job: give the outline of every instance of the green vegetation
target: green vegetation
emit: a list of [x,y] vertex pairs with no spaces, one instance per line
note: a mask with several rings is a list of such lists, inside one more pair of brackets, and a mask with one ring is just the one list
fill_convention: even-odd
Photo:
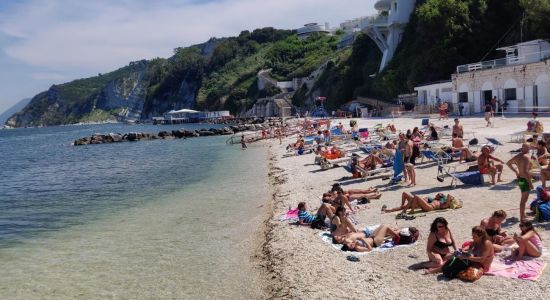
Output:
[[[448,80],[458,65],[492,59],[503,56],[495,48],[539,38],[550,39],[550,2],[546,0],[420,0],[405,30],[402,41],[393,59],[381,73],[377,75],[380,52],[368,37],[359,36],[353,46],[353,52],[349,57],[330,67],[322,77],[318,87],[323,95],[328,97],[328,107],[335,107],[358,96],[373,97],[386,100],[392,100],[399,94],[412,92],[414,87],[419,84],[441,80]],[[303,103],[307,93],[298,94],[295,103]],[[522,18],[525,12],[522,37]]]

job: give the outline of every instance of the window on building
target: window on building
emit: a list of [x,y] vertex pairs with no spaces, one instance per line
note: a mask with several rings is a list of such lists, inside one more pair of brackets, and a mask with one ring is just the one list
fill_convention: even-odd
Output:
[[394,2],[394,10],[396,13],[397,9],[397,2]]
[[460,103],[467,103],[468,101],[468,92],[462,92],[458,94],[458,99]]
[[509,88],[504,90],[504,100],[515,100],[517,99],[516,94],[516,88]]

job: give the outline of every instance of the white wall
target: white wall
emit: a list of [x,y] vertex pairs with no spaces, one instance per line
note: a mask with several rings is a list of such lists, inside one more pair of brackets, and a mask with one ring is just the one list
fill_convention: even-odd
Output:
[[427,101],[425,104],[436,104],[436,95],[443,101],[448,102],[453,102],[452,82],[446,82],[442,83],[437,83],[413,88],[417,91],[418,97],[417,104],[424,104],[423,100],[423,93],[426,92],[427,97]]

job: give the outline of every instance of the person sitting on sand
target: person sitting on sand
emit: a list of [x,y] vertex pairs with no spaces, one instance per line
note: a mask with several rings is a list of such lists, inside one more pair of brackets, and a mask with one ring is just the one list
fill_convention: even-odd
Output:
[[347,197],[349,201],[357,200],[365,198],[369,200],[374,199],[378,199],[381,197],[381,193],[379,192],[377,188],[374,188],[370,187],[366,189],[353,189],[343,190],[340,184],[339,183],[335,183],[332,187],[331,192],[334,192],[341,191],[343,195]]
[[[345,235],[339,236],[334,237],[333,242],[345,245],[341,248],[344,251],[369,252],[374,248],[381,246],[389,235],[392,239],[399,238],[400,230],[399,228],[385,225],[381,225],[372,231],[367,228],[359,232],[349,233]],[[412,231],[417,232],[415,228],[412,228]]]
[[342,236],[353,232],[357,232],[357,230],[349,219],[346,215],[346,209],[342,206],[337,208],[335,215],[331,219],[331,223],[330,230],[332,237]]
[[[478,163],[479,172],[482,174],[491,174],[492,184],[496,184],[495,178],[498,173],[498,182],[502,182],[501,175],[502,175],[503,167],[504,162],[501,160],[495,157],[490,154],[491,150],[490,146],[483,146],[481,149],[481,153],[478,157],[477,163]],[[502,164],[494,164],[494,160],[499,162]]]
[[543,249],[543,245],[540,236],[533,226],[530,221],[524,221],[519,224],[521,234],[514,233],[514,237],[513,238],[519,247],[513,254],[516,260],[522,260],[524,255],[532,257],[541,257]]
[[429,261],[421,264],[418,268],[425,268],[431,270],[439,268],[444,265],[444,263],[452,257],[453,252],[448,248],[452,246],[455,251],[458,249],[452,233],[448,226],[448,223],[446,219],[442,217],[437,217],[432,223],[430,227],[430,233],[428,237],[427,245],[426,249]]
[[485,229],[493,245],[495,252],[501,252],[503,247],[504,246],[513,244],[514,240],[506,235],[506,232],[501,232],[501,225],[507,217],[506,212],[502,210],[498,210],[493,212],[492,216],[481,221],[480,226]]
[[316,215],[310,214],[307,210],[307,206],[305,202],[300,202],[298,205],[298,225],[305,225],[309,226],[314,221],[317,219],[325,220],[328,216],[331,220],[334,215],[333,211],[331,209],[328,204],[322,203],[317,211]]
[[466,162],[475,161],[477,160],[477,156],[472,152],[465,145],[464,147],[463,139],[459,137],[457,133],[453,133],[452,143],[451,148],[453,152],[456,152],[460,151],[461,153],[460,161],[464,160]]
[[[462,260],[468,261],[469,266],[478,269],[483,273],[488,271],[492,263],[494,256],[494,250],[491,242],[489,237],[484,229],[480,226],[476,226],[472,228],[472,237],[473,241],[470,245],[468,249],[462,249],[462,253],[457,257]],[[428,270],[425,274],[433,274],[438,273],[442,271],[442,266],[437,268]]]
[[342,189],[342,191],[339,191],[324,193],[322,198],[322,202],[325,203],[329,204],[333,206],[335,210],[339,207],[348,207],[352,213],[354,211],[353,207],[351,205],[349,198],[344,194]]
[[382,212],[385,213],[398,211],[402,210],[402,213],[406,213],[406,209],[410,209],[410,213],[412,214],[416,208],[420,208],[423,212],[428,212],[436,210],[441,210],[445,209],[450,208],[451,202],[455,200],[454,196],[449,194],[446,196],[442,193],[435,194],[435,197],[422,197],[412,194],[408,192],[402,192],[402,202],[401,206],[393,208],[389,208],[385,205],[382,206]]

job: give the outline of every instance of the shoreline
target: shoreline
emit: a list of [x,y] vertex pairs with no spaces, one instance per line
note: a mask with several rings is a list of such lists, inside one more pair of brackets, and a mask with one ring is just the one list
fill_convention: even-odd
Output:
[[[421,275],[422,271],[411,270],[410,266],[426,260],[425,247],[431,221],[436,217],[446,217],[459,245],[471,237],[470,229],[497,209],[505,209],[508,213],[508,221],[504,229],[510,233],[517,231],[517,224],[513,219],[518,217],[519,191],[510,170],[506,166],[503,175],[505,182],[494,186],[486,185],[473,187],[458,185],[456,189],[449,188],[450,178],[441,183],[435,181],[437,166],[427,163],[417,165],[417,187],[387,186],[388,181],[377,178],[366,180],[342,180],[350,174],[341,167],[322,171],[313,162],[314,155],[283,157],[285,151],[283,146],[296,139],[290,136],[280,145],[274,141],[266,143],[269,147],[269,175],[272,192],[269,217],[265,222],[262,264],[266,276],[271,276],[268,283],[271,298],[396,298],[429,299],[466,298],[473,294],[480,298],[499,297],[543,297],[546,292],[546,281],[550,279],[549,270],[544,271],[539,281],[532,282],[485,275],[473,284],[455,280],[447,281],[436,275]],[[336,250],[322,241],[318,235],[320,231],[304,226],[289,225],[289,221],[278,221],[277,216],[285,213],[289,206],[295,207],[299,201],[306,201],[309,211],[315,211],[319,205],[319,196],[335,182],[340,182],[345,189],[354,188],[377,187],[384,193],[380,200],[375,200],[355,216],[359,223],[358,228],[376,224],[390,224],[402,227],[415,226],[421,230],[421,237],[416,245],[379,253],[370,253],[360,256],[360,262],[350,262],[346,260],[346,253]],[[386,203],[389,207],[398,206],[403,191],[421,195],[429,195],[440,191],[451,193],[464,201],[464,207],[459,210],[418,214],[414,221],[395,220],[395,213],[380,214],[380,207]],[[510,157],[509,150],[520,148],[520,144],[509,143],[509,134],[524,129],[528,118],[515,118],[504,121],[496,120],[496,128],[485,127],[483,118],[469,118],[462,119],[465,132],[473,131],[480,143],[485,142],[485,137],[494,137],[505,144],[497,149],[496,156],[506,162]],[[398,129],[404,130],[420,125],[420,119],[401,118],[394,119],[359,120],[359,127],[370,127],[378,123],[395,123]],[[546,221],[537,227],[546,247],[550,240],[550,230]],[[453,120],[441,121],[431,120],[438,126],[451,125]],[[550,123],[550,118],[538,118],[544,123]],[[542,256],[543,262],[550,262],[549,256]],[[534,198],[532,192],[529,201]]]

